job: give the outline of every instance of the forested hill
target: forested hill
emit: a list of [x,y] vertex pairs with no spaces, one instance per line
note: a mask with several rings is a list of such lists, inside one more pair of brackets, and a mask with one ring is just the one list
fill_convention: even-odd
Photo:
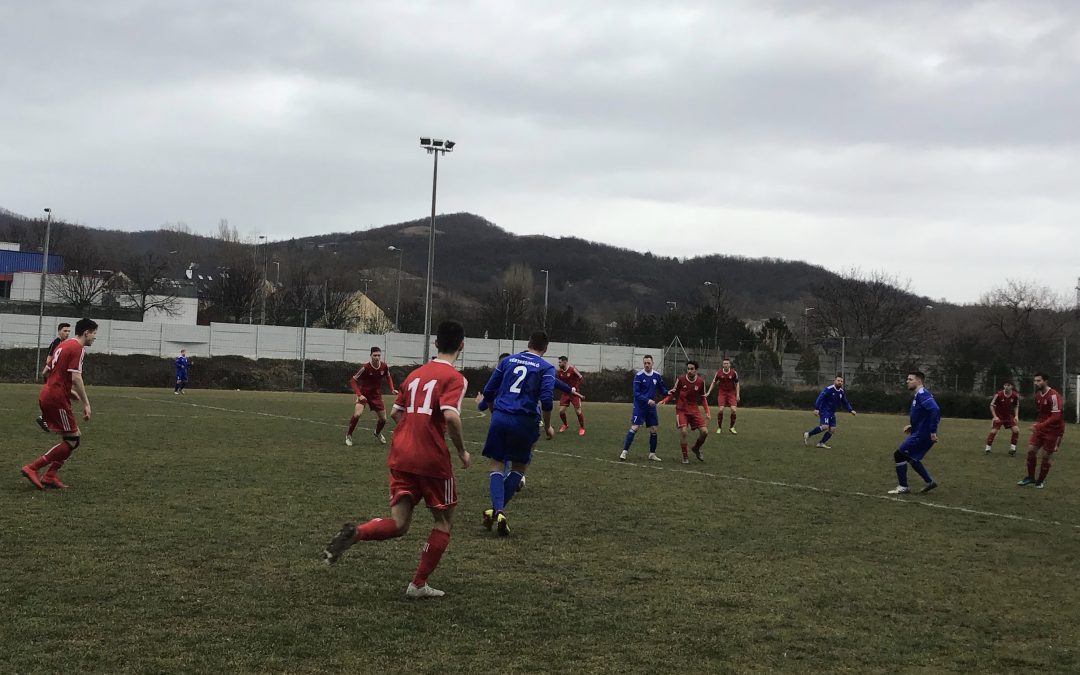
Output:
[[[684,259],[661,256],[578,239],[515,235],[476,215],[464,213],[438,216],[435,267],[436,319],[451,315],[467,321],[472,335],[502,336],[542,322],[545,276],[541,270],[550,271],[548,327],[562,339],[657,340],[666,335],[689,335],[703,341],[723,337],[736,341],[746,336],[742,321],[782,316],[793,330],[807,330],[805,309],[814,305],[813,287],[836,287],[839,277],[829,270],[802,262],[714,255]],[[214,280],[199,282],[200,321],[247,321],[263,274],[275,285],[268,303],[268,322],[297,326],[308,308],[320,314],[324,322],[336,323],[327,313],[327,299],[362,290],[406,331],[421,331],[429,222],[425,219],[352,232],[306,236],[260,244],[254,233],[244,237],[222,220],[215,237],[195,234],[183,223],[166,224],[155,230],[124,232],[53,222],[51,251],[65,256],[66,269],[95,274],[94,270],[140,271],[140,277],[184,279],[186,270]],[[0,240],[19,242],[25,250],[40,250],[43,224],[0,209]],[[403,271],[398,302],[398,248]]]

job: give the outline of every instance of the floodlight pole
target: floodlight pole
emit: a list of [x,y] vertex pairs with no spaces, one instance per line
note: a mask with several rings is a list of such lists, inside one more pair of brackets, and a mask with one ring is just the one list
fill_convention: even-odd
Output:
[[52,215],[51,208],[45,208],[44,211],[47,215],[45,235],[43,250],[42,270],[39,285],[39,317],[36,353],[35,380],[40,374],[42,369],[41,362],[41,342],[43,326],[43,321],[45,294],[45,287],[48,270],[48,262]]
[[544,269],[540,270],[545,276],[544,301],[543,321],[542,326],[545,331],[547,331],[548,306],[549,294],[549,278],[550,274],[549,270]]
[[438,160],[440,154],[451,151],[455,145],[454,141],[426,138],[421,138],[421,144],[433,157],[433,168],[431,214],[429,230],[428,255],[425,295],[424,344],[424,363],[429,362],[431,355],[431,333],[432,307],[433,276],[435,243],[435,227],[437,192]]

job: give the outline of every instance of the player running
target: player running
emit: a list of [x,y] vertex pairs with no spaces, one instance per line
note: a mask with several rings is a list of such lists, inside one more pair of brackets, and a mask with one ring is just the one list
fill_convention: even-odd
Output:
[[186,349],[181,349],[180,354],[175,361],[175,377],[174,395],[183,394],[187,384],[188,378],[188,369],[190,362],[186,355]]
[[827,449],[832,447],[826,444],[835,432],[837,427],[836,412],[839,406],[842,406],[855,417],[856,414],[843,389],[844,379],[841,375],[837,375],[833,384],[826,387],[819,393],[814,405],[814,413],[819,416],[820,425],[812,428],[803,434],[803,442],[806,446],[810,438],[819,433],[825,432],[822,438],[815,447]]
[[[39,406],[42,414],[40,418],[49,432],[60,434],[62,440],[51,448],[43,455],[21,468],[21,472],[38,490],[47,487],[62,489],[68,487],[58,478],[58,472],[73,451],[80,445],[81,433],[71,406],[71,400],[80,400],[83,405],[83,420],[89,421],[92,413],[82,374],[84,348],[92,345],[96,338],[98,324],[91,319],[83,318],[76,323],[75,336],[64,341],[50,355],[48,377],[39,394]],[[44,476],[39,477],[38,471],[48,463],[49,467]]]
[[995,394],[990,403],[990,409],[992,416],[992,428],[986,439],[984,454],[989,455],[996,435],[999,429],[1003,427],[1011,431],[1009,455],[1015,457],[1020,430],[1018,425],[1020,400],[1011,381],[1005,381],[1002,389]]
[[[566,413],[568,407],[573,406],[579,423],[578,436],[585,436],[585,421],[582,411],[581,396],[573,393],[564,393],[560,399],[559,413],[561,425],[557,432],[562,433],[566,431],[568,427]],[[569,364],[567,356],[560,356],[558,360],[558,367],[555,374],[558,380],[575,391],[579,389],[584,380],[584,376],[573,366]]]
[[[671,391],[659,404],[663,404],[674,398],[676,402],[676,423],[680,433],[680,444],[683,464],[688,464],[688,431],[698,430],[698,437],[691,450],[699,461],[704,461],[700,451],[708,436],[708,426],[706,422],[710,415],[703,379],[698,376],[698,363],[692,360],[687,362],[686,374],[678,377]],[[704,405],[704,416],[703,418],[698,405]]]
[[650,432],[648,460],[660,462],[661,458],[656,453],[658,440],[657,431],[658,426],[657,401],[669,393],[661,376],[653,370],[653,357],[647,354],[643,359],[643,369],[635,375],[633,383],[633,408],[630,427],[624,441],[624,448],[619,457],[620,461],[625,461],[628,457],[629,449],[640,426],[645,425]]
[[904,427],[904,432],[909,435],[894,453],[898,486],[887,493],[895,495],[910,493],[907,478],[907,467],[910,466],[926,482],[920,493],[927,493],[939,487],[922,464],[922,460],[938,439],[937,433],[941,415],[938,405],[932,395],[924,388],[925,375],[920,371],[912,371],[907,375],[906,382],[908,390],[914,392],[909,418],[909,424]]
[[392,394],[396,395],[399,393],[395,386],[387,364],[381,361],[381,349],[374,345],[370,350],[370,362],[362,365],[349,382],[356,395],[353,415],[350,419],[345,442],[346,446],[353,446],[352,435],[362,414],[365,406],[369,407],[377,414],[377,423],[373,435],[381,443],[385,444],[386,440],[382,432],[386,424],[386,414],[381,392],[382,381],[386,382]]
[[464,348],[464,328],[457,321],[445,321],[439,325],[436,334],[436,358],[422,365],[407,376],[393,406],[393,416],[396,426],[388,456],[391,517],[373,519],[360,525],[346,523],[321,554],[328,565],[336,562],[345,551],[357,541],[376,541],[400,537],[408,531],[415,506],[422,499],[432,514],[435,524],[422,548],[418,566],[405,594],[409,598],[441,597],[445,593],[428,585],[427,580],[438,564],[449,543],[453,513],[457,500],[455,480],[448,447],[444,437],[448,431],[463,469],[469,468],[471,456],[464,446],[460,411],[467,384],[465,378],[453,366]]
[[[50,370],[51,357],[59,345],[70,337],[71,329],[70,323],[64,322],[58,324],[56,336],[49,346],[48,351],[43,369],[41,373],[43,380],[46,379]],[[36,423],[47,433],[50,431],[42,415],[36,417]]]
[[737,412],[737,405],[741,397],[741,385],[736,371],[732,369],[730,359],[724,358],[722,362],[721,368],[717,371],[705,395],[707,397],[711,394],[714,386],[718,386],[717,412],[717,433],[721,433],[723,429],[723,412],[725,407],[730,408],[729,432],[733,434],[737,434],[735,427]]
[[[1050,387],[1047,375],[1041,372],[1034,375],[1035,401],[1037,412],[1037,418],[1031,429],[1027,452],[1027,475],[1016,484],[1020,486],[1032,485],[1039,489],[1044,488],[1044,482],[1050,470],[1052,456],[1059,448],[1064,435],[1065,427],[1060,393]],[[1041,453],[1042,460],[1037,480],[1035,476],[1036,461]]]
[[538,417],[549,440],[555,435],[550,423],[556,377],[553,366],[542,358],[550,344],[546,332],[539,330],[531,335],[527,350],[508,357],[500,362],[485,385],[478,406],[482,410],[490,405],[492,409],[491,420],[482,454],[490,460],[489,489],[492,507],[483,512],[482,523],[489,531],[494,525],[500,536],[509,536],[508,520],[504,512],[506,505],[514,495],[523,480],[532,456],[532,447],[539,438]]

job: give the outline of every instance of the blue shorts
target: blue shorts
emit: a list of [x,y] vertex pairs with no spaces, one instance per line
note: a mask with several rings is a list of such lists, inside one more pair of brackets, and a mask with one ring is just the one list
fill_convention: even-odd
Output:
[[927,437],[909,435],[899,447],[898,452],[912,460],[921,461],[936,442]]
[[836,416],[834,412],[821,412],[819,415],[820,425],[824,426],[835,427],[837,426],[837,420]]
[[635,425],[649,427],[654,427],[658,426],[658,416],[656,407],[647,405],[641,406],[635,404],[632,412],[631,425]]
[[492,416],[482,454],[486,457],[497,461],[527,464],[531,462],[532,447],[539,438],[540,431],[535,417],[531,415],[513,415],[494,410]]
[[176,380],[179,381],[186,381],[188,380],[187,373],[185,372],[177,372],[176,376]]

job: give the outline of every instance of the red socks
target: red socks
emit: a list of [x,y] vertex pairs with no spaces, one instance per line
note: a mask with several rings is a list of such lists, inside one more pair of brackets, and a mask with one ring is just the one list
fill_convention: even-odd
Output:
[[683,458],[686,459],[688,458],[688,446],[686,442],[680,442],[680,446]]
[[50,463],[56,464],[49,471],[54,471],[60,468],[71,453],[71,447],[64,441],[62,441],[54,446],[44,454],[29,464],[29,468],[35,471]]
[[418,587],[425,585],[428,577],[437,566],[448,545],[450,536],[448,532],[437,529],[432,529],[427,540],[422,549],[421,556],[412,583]]
[[376,518],[358,526],[356,532],[356,539],[365,541],[370,540],[384,540],[400,536],[397,525],[393,519],[387,518]]
[[1015,446],[1017,443],[1019,439],[1019,433],[1017,432],[1012,432],[1010,442],[1011,446]]
[[[991,431],[988,435],[986,439],[986,445],[990,447],[993,443],[997,432]],[[1015,446],[1016,441],[1014,437],[1013,443]]]
[[1041,483],[1045,480],[1050,470],[1051,466],[1050,455],[1046,455],[1043,459],[1041,464],[1038,478],[1038,482]]
[[567,419],[565,411],[560,411],[559,415],[562,425],[567,425]]
[[357,425],[359,418],[358,416],[354,416],[350,418],[347,434],[351,436]]

